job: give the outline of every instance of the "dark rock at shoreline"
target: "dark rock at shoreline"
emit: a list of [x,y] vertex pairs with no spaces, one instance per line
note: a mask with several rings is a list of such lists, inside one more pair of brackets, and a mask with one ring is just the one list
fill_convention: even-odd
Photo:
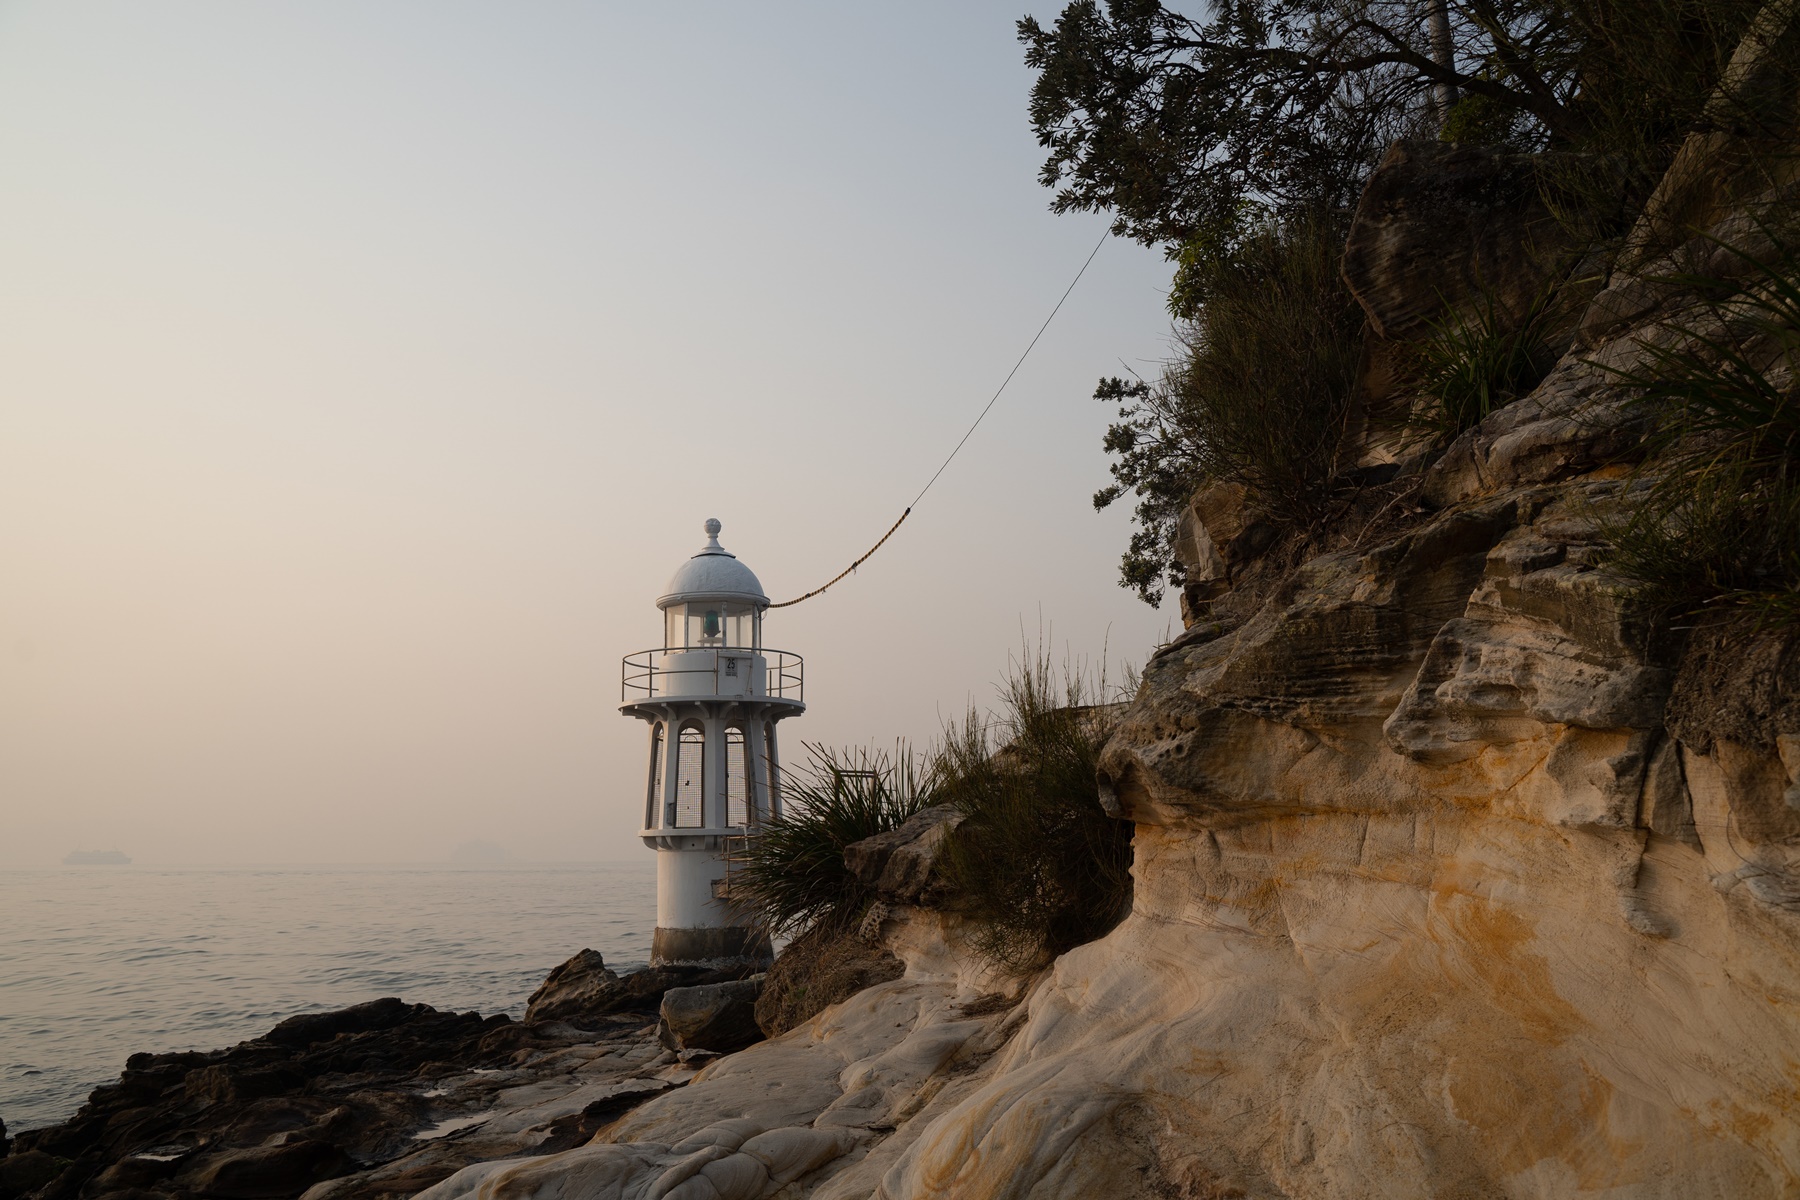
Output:
[[660,1007],[658,1034],[661,1044],[673,1051],[703,1050],[718,1053],[728,1053],[761,1040],[764,1035],[756,1022],[756,1003],[764,982],[760,976],[748,979],[691,987],[671,988],[663,996]]
[[69,1165],[68,1161],[40,1151],[31,1150],[11,1155],[0,1162],[0,1196],[9,1200],[13,1197],[27,1195],[57,1178]]
[[665,993],[672,988],[704,986],[742,980],[756,971],[751,965],[739,965],[717,968],[694,965],[654,966],[620,977],[605,966],[600,953],[586,948],[555,968],[529,999],[525,1022],[562,1021],[584,1028],[630,1013],[656,1016]]
[[[374,1200],[411,1195],[467,1164],[493,1157],[552,1152],[581,1144],[641,1101],[679,1083],[673,1055],[661,1050],[647,1021],[670,986],[721,982],[717,972],[665,968],[619,976],[585,950],[551,973],[522,1023],[502,1014],[450,1013],[388,997],[329,1012],[291,1016],[260,1037],[215,1052],[133,1053],[119,1081],[95,1089],[75,1116],[61,1124],[0,1137],[0,1200],[292,1200],[311,1189],[315,1200]],[[542,1120],[484,1135],[479,1126],[512,1097],[535,1086],[545,1091]],[[573,1092],[580,1077],[600,1081],[597,1100],[590,1091],[558,1106],[557,1088]]]
[[769,968],[755,1006],[755,1018],[764,1034],[772,1038],[800,1024],[827,1007],[879,983],[902,977],[905,966],[888,950],[861,937],[857,931],[828,924],[814,927],[788,945]]
[[300,1047],[331,1040],[341,1033],[361,1033],[391,1029],[414,1017],[433,1010],[422,1004],[408,1005],[394,997],[386,997],[333,1012],[300,1015],[284,1020],[263,1036],[264,1040],[286,1046]]
[[526,1021],[572,1020],[588,1014],[616,990],[620,977],[605,965],[601,953],[585,948],[555,968],[528,999]]
[[356,1165],[338,1146],[316,1139],[302,1138],[295,1141],[228,1152],[214,1158],[193,1180],[196,1190],[206,1196],[226,1197],[230,1200],[261,1200],[292,1195],[296,1184],[303,1186],[349,1173]]

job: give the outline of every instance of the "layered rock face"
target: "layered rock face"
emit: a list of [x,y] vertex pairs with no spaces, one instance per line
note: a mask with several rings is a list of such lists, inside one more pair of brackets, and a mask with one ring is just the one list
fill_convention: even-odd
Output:
[[[1393,468],[1354,530],[1306,560],[1258,570],[1268,543],[1239,496],[1203,493],[1182,526],[1190,574],[1186,632],[1156,657],[1102,760],[1108,802],[1136,825],[1133,910],[1117,929],[1022,982],[986,973],[950,919],[923,906],[930,848],[881,844],[858,852],[875,876],[900,863],[872,930],[906,970],[703,1072],[566,1155],[473,1169],[434,1188],[430,1197],[549,1196],[575,1178],[595,1197],[923,1197],[1771,1197],[1800,1195],[1800,657],[1774,640],[1660,628],[1605,562],[1604,520],[1631,488],[1630,459],[1639,440],[1615,381],[1694,299],[1657,281],[1795,199],[1791,179],[1732,177],[1729,138],[1715,130],[1682,155],[1611,275],[1586,289],[1564,323],[1570,350],[1542,385],[1437,452],[1403,444],[1369,460]],[[1375,325],[1404,333],[1420,320],[1397,296],[1409,261],[1441,264],[1397,184],[1381,192],[1347,266]],[[1506,261],[1489,237],[1468,254],[1516,274],[1513,298],[1582,265],[1550,256]],[[1447,203],[1472,205],[1483,170],[1511,179],[1518,163],[1456,154]],[[1658,239],[1673,206],[1707,215],[1685,246]],[[1423,149],[1390,157],[1390,174],[1419,169]],[[1783,45],[1778,29],[1752,55]]]
[[[1618,581],[1592,565],[1591,512],[1616,484],[1587,479],[1473,497],[1392,543],[1315,561],[1241,626],[1209,632],[1153,664],[1142,696],[1104,759],[1122,810],[1138,823],[1135,912],[1110,938],[1064,957],[1032,1005],[1033,1060],[1073,1098],[1092,1095],[1102,1077],[1135,1081],[1084,1146],[1115,1145],[1085,1169],[1110,1173],[1133,1145],[1145,1172],[1251,1195],[1364,1196],[1470,1195],[1776,1196],[1799,1186],[1800,924],[1779,895],[1754,826],[1764,801],[1718,782],[1720,762],[1666,737],[1661,718],[1670,678]],[[1059,1165],[1073,1181],[1081,1155]]]
[[[1142,691],[1102,760],[1118,812],[1137,823],[1134,912],[1111,936],[1064,956],[1032,994],[1028,1018],[984,1087],[934,1123],[882,1181],[880,1195],[1609,1196],[1782,1196],[1800,1193],[1800,737],[1800,676],[1792,649],[1770,639],[1687,646],[1655,630],[1625,582],[1604,570],[1599,520],[1619,501],[1637,431],[1626,422],[1612,368],[1634,366],[1694,298],[1659,281],[1700,256],[1729,271],[1711,238],[1744,245],[1758,215],[1792,207],[1791,180],[1719,178],[1720,154],[1690,152],[1658,196],[1734,195],[1701,233],[1615,273],[1578,322],[1582,339],[1534,394],[1492,415],[1392,493],[1389,529],[1270,577],[1247,595],[1213,584],[1183,636],[1149,666]],[[1431,232],[1388,223],[1379,234],[1413,254]],[[1392,290],[1391,257],[1360,281],[1359,296]],[[1025,1166],[1006,1157],[1019,1146],[1056,1148]],[[1214,559],[1196,554],[1197,573],[1220,580]],[[1654,203],[1642,225],[1674,225]]]

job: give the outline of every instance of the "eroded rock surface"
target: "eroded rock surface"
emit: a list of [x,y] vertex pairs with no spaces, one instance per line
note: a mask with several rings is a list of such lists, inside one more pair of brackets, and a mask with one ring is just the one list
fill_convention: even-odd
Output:
[[[934,973],[929,951],[919,958],[914,978],[892,980],[861,991],[783,1036],[710,1063],[685,1087],[641,1105],[580,1149],[539,1158],[470,1167],[423,1194],[421,1200],[576,1195],[597,1200],[668,1196],[683,1200],[751,1200],[796,1187],[794,1195],[867,1196],[912,1142],[922,1115],[972,1093],[1023,1014],[1014,1004],[981,1004],[969,976]],[[933,925],[921,944],[943,939],[943,928],[927,913],[898,917],[897,923]],[[908,937],[896,931],[895,941],[904,949]]]
[[[1800,653],[1780,639],[1746,640],[1742,629],[1668,630],[1606,565],[1605,516],[1628,499],[1641,436],[1608,368],[1631,367],[1685,301],[1641,272],[1667,268],[1640,237],[1577,323],[1583,340],[1532,394],[1495,412],[1395,486],[1366,525],[1300,558],[1235,547],[1230,505],[1183,521],[1193,603],[1187,630],[1153,659],[1101,760],[1106,804],[1136,824],[1133,909],[1123,924],[1026,981],[998,978],[970,952],[953,918],[895,894],[858,931],[904,963],[904,977],[863,989],[636,1109],[576,1152],[466,1170],[427,1193],[432,1199],[564,1196],[690,1200],[1164,1197],[1783,1197],[1800,1192]],[[1364,198],[1362,299],[1391,331],[1414,331],[1448,288],[1407,293],[1421,271],[1462,289],[1506,275],[1522,303],[1550,269],[1519,233],[1479,228],[1485,190],[1517,188],[1521,163],[1433,149],[1389,159],[1384,194]],[[1743,221],[1747,198],[1779,203],[1787,181],[1706,190],[1719,222]],[[1431,155],[1456,169],[1435,194],[1407,197],[1403,183]],[[860,855],[871,881],[885,881],[896,851],[885,842]],[[1423,230],[1406,222],[1451,209],[1458,221]],[[1439,262],[1428,247],[1452,236],[1469,243]]]

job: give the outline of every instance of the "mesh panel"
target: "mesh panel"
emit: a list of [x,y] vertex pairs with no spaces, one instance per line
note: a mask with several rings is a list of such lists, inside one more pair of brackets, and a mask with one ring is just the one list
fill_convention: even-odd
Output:
[[704,767],[704,733],[701,728],[689,725],[680,731],[675,823],[678,827],[700,827],[703,823],[703,800],[705,792]]

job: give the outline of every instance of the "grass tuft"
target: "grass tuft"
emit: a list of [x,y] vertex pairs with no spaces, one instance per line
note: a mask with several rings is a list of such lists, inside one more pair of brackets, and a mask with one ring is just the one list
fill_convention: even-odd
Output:
[[931,761],[935,801],[957,804],[967,815],[946,850],[945,871],[949,905],[971,923],[975,947],[997,965],[1022,973],[1036,968],[1055,956],[1104,934],[1122,918],[1131,905],[1131,824],[1109,817],[1101,806],[1096,779],[1099,752],[1117,720],[1113,709],[1090,702],[1104,697],[1105,679],[1089,684],[1078,670],[1064,669],[1061,680],[1041,649],[1017,659],[1002,692],[1002,712],[985,717],[972,709],[961,723],[952,723]]
[[930,802],[912,752],[902,743],[892,753],[862,749],[839,752],[808,743],[810,764],[783,777],[781,818],[766,822],[731,859],[731,892],[760,913],[773,934],[790,934],[823,924],[847,924],[856,920],[875,896],[844,865],[843,847],[897,827]]
[[1510,320],[1490,293],[1483,292],[1472,308],[1454,308],[1432,326],[1432,334],[1419,348],[1419,378],[1424,391],[1438,401],[1437,407],[1418,416],[1418,422],[1454,435],[1474,425],[1495,410],[1530,392],[1548,373],[1555,361],[1545,341],[1550,308],[1548,292],[1536,299],[1522,320]]
[[1737,280],[1700,272],[1672,275],[1666,280],[1707,297],[1688,323],[1668,327],[1672,338],[1638,339],[1646,360],[1636,368],[1607,368],[1637,393],[1631,402],[1649,429],[1649,451],[1626,515],[1609,527],[1615,569],[1645,585],[1647,596],[1677,616],[1735,605],[1789,629],[1800,629],[1800,302],[1800,256],[1791,242],[1767,227],[1761,228],[1772,249],[1762,254],[1715,242],[1743,271]]

